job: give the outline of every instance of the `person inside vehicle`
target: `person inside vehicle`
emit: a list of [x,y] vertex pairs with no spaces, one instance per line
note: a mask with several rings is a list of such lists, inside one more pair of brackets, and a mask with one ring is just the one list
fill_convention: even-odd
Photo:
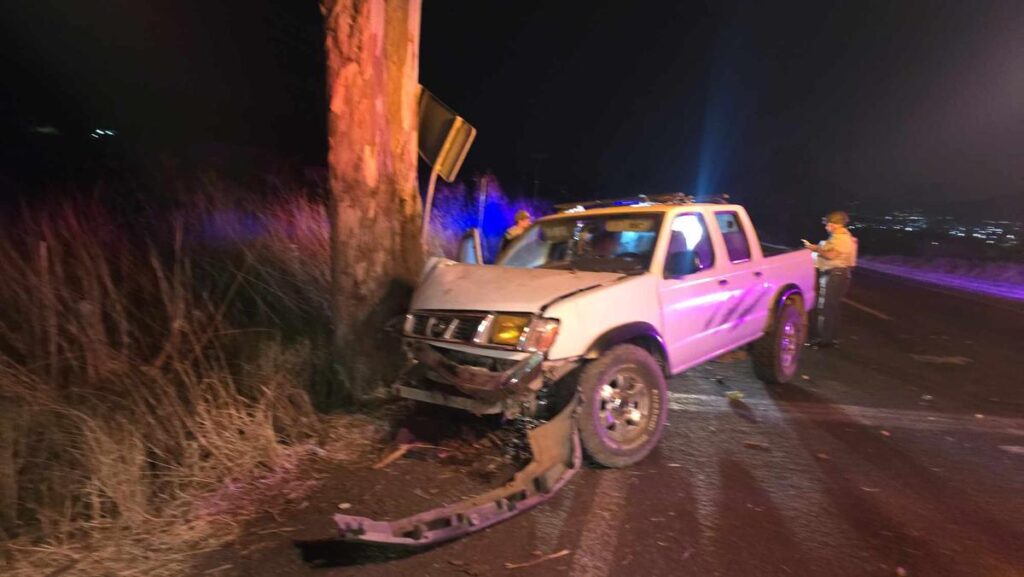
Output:
[[602,258],[609,258],[615,256],[618,248],[618,240],[615,233],[604,231],[594,233],[590,243],[590,256]]
[[527,228],[531,225],[532,221],[531,215],[525,210],[520,210],[515,213],[515,224],[506,230],[502,239],[499,249],[499,253],[504,251],[511,243],[525,232]]
[[833,211],[821,220],[830,237],[816,245],[802,239],[804,247],[815,253],[815,261],[818,272],[818,294],[816,312],[817,319],[813,326],[812,340],[808,344],[816,348],[831,347],[837,346],[837,340],[841,302],[850,285],[852,269],[856,266],[858,247],[858,241],[850,232],[847,227],[849,220],[847,213],[840,211]]

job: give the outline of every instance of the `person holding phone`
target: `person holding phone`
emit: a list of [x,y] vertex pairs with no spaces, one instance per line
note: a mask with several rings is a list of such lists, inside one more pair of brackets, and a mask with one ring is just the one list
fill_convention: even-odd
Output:
[[804,247],[815,253],[815,261],[818,272],[818,294],[816,304],[816,321],[812,327],[812,339],[808,344],[817,348],[835,347],[837,343],[841,302],[850,285],[852,269],[856,266],[858,242],[847,227],[849,220],[847,213],[840,211],[832,211],[821,220],[829,234],[828,239],[814,245],[805,239],[801,239]]

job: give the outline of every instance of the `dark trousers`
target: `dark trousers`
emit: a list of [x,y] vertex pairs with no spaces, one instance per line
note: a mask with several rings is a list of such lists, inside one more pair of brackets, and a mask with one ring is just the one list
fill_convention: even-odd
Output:
[[820,271],[818,279],[819,285],[816,311],[817,317],[815,325],[816,330],[815,339],[826,342],[833,342],[837,340],[840,316],[841,302],[850,285],[851,277],[851,272],[849,268],[837,268],[824,271]]

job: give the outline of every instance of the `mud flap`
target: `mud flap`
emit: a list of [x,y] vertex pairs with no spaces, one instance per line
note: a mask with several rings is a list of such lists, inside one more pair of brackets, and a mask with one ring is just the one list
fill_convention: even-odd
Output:
[[580,469],[582,458],[581,448],[575,424],[576,402],[570,402],[557,416],[527,433],[533,459],[504,486],[456,504],[428,511],[394,521],[376,521],[370,518],[339,514],[334,516],[342,540],[348,541],[411,546],[417,547],[431,545],[458,538],[508,519],[549,499]]

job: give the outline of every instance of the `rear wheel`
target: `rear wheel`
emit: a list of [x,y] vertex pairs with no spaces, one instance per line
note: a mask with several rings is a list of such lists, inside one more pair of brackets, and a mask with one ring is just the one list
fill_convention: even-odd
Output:
[[578,425],[582,444],[589,458],[601,465],[609,467],[624,467],[642,460],[657,445],[667,419],[668,405],[667,384],[659,366],[653,357],[640,347],[624,344],[609,349],[598,359],[585,366],[580,374],[579,386],[582,402]]
[[805,338],[806,325],[799,297],[790,297],[783,304],[777,313],[771,328],[767,333],[754,343],[752,350],[753,368],[757,377],[764,382],[772,384],[788,383],[797,375],[800,356]]

